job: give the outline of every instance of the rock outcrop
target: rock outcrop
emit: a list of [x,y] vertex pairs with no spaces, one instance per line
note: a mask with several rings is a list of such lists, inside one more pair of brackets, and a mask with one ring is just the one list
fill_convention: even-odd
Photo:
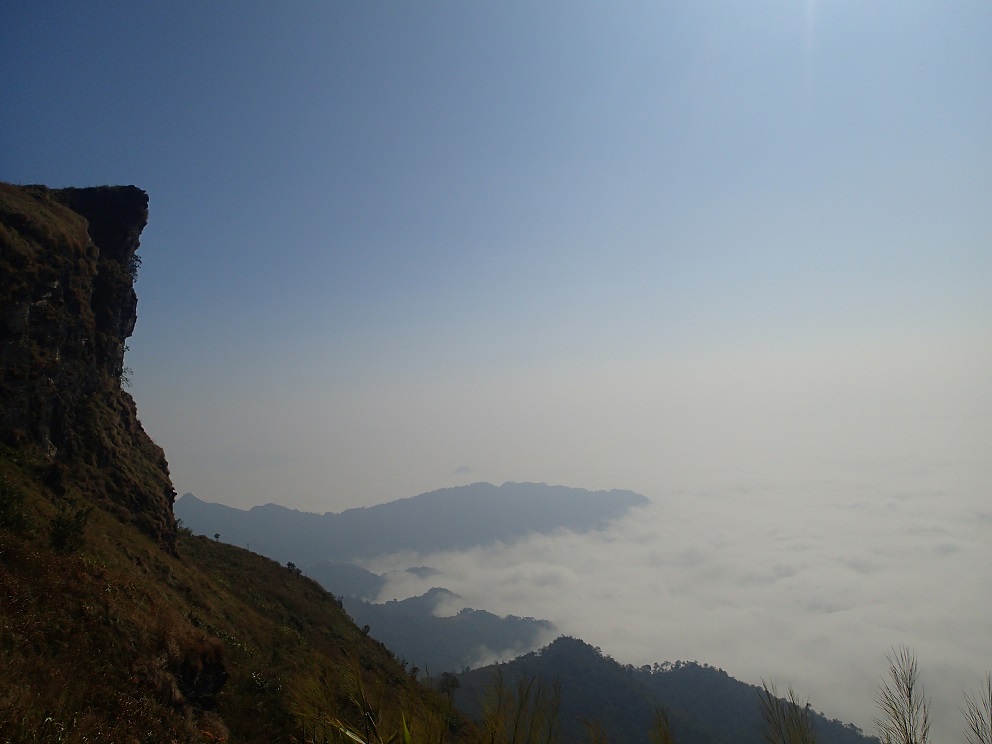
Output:
[[72,493],[100,503],[123,520],[132,522],[170,551],[174,549],[176,525],[171,509],[175,496],[163,450],[150,440],[139,422],[134,401],[123,388],[125,343],[135,328],[137,299],[132,287],[140,261],[136,253],[148,215],[148,195],[133,186],[53,190],[40,186],[23,187],[0,184],[0,401],[0,440],[6,447],[35,447],[49,463],[49,482],[56,493]]

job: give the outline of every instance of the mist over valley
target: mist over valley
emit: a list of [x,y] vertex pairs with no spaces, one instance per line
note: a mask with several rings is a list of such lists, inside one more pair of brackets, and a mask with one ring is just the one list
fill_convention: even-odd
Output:
[[[992,546],[981,537],[992,521],[982,490],[967,479],[897,483],[887,471],[886,480],[746,485],[729,494],[713,491],[677,491],[643,502],[624,492],[610,520],[586,520],[584,529],[575,529],[577,509],[569,508],[569,494],[610,504],[611,494],[529,484],[469,487],[442,492],[450,499],[482,493],[504,508],[504,521],[514,526],[498,540],[469,520],[457,539],[445,537],[438,549],[391,551],[387,545],[323,575],[317,563],[312,573],[333,593],[354,596],[345,606],[376,635],[377,624],[410,662],[447,672],[536,649],[561,633],[594,644],[622,664],[641,665],[684,660],[712,664],[753,685],[767,679],[809,697],[815,708],[872,732],[876,686],[893,645],[908,644],[919,653],[936,719],[955,724],[961,690],[974,688],[981,675],[974,662],[990,653],[982,613],[974,613],[975,603],[988,590],[981,566],[992,560]],[[447,632],[442,624],[431,625],[429,614],[452,621],[468,608],[498,617],[540,618],[505,647],[469,661],[473,645],[451,670],[429,664],[430,656],[398,638],[417,634],[408,618],[417,605],[421,638],[435,644]],[[409,525],[417,524],[416,507],[431,515],[432,498],[407,499]],[[528,501],[500,500],[505,489],[528,489]],[[528,530],[526,513],[543,513],[548,519]],[[242,519],[253,512],[217,510],[217,518],[232,514]],[[402,613],[406,604],[407,619],[385,620],[391,610]],[[463,544],[467,535],[488,536],[473,546]],[[185,497],[177,503],[177,514],[193,503]],[[214,524],[224,538],[223,519]],[[406,628],[397,634],[387,623]]]

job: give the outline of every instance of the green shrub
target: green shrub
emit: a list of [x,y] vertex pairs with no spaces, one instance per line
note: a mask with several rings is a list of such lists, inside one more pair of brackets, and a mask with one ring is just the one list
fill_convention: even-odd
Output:
[[7,480],[6,476],[0,475],[0,528],[4,528],[13,532],[22,534],[29,531],[31,527],[31,519],[27,509],[25,496],[22,490]]
[[81,549],[85,541],[85,528],[90,515],[93,510],[92,506],[78,504],[75,499],[70,499],[60,504],[57,514],[52,518],[50,525],[50,544],[55,551],[61,554],[69,554],[77,552]]

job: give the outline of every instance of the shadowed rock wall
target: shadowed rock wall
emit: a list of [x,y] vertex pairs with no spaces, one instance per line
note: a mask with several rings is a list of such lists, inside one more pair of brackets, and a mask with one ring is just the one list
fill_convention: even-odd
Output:
[[148,197],[133,186],[54,190],[39,186],[22,187],[0,184],[0,440],[8,447],[36,446],[50,462],[50,482],[56,494],[76,493],[99,502],[123,520],[133,522],[168,549],[174,549],[175,522],[171,509],[175,496],[163,451],[148,437],[137,418],[135,402],[122,388],[125,342],[135,328],[137,300],[133,287],[139,260],[136,255],[140,234],[148,218]]

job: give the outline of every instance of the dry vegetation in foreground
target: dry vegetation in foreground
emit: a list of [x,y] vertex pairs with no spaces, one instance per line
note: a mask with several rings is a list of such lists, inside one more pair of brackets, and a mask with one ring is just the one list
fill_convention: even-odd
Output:
[[72,504],[73,492],[58,497],[43,485],[48,463],[40,453],[25,449],[0,451],[0,663],[5,681],[0,692],[0,742],[174,741],[337,741],[345,728],[365,732],[372,715],[380,731],[411,731],[417,741],[475,742],[474,727],[451,708],[450,699],[416,682],[386,648],[354,626],[335,598],[298,572],[247,551],[180,531],[175,558],[150,538],[102,509]]

